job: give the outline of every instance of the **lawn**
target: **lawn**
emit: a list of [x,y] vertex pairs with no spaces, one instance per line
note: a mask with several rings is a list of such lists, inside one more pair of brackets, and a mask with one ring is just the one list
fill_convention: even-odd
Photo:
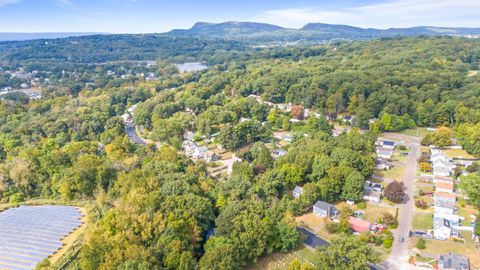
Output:
[[306,246],[302,245],[297,249],[287,253],[282,253],[278,252],[271,255],[267,257],[259,259],[256,263],[246,267],[245,270],[274,270],[287,270],[290,262],[297,258],[301,263],[306,263],[312,266],[316,266],[320,263],[316,254],[314,250]]
[[389,170],[375,170],[375,174],[379,176],[384,179],[403,181],[403,180],[405,173],[405,166],[398,162],[394,162],[394,167]]
[[[475,247],[475,243],[471,239],[471,232],[460,232],[466,241],[466,243],[456,242],[452,240],[443,241],[432,239],[426,239],[426,247],[425,252],[430,253],[441,255],[450,252],[461,254],[468,257],[471,265],[471,269],[480,269],[480,256],[478,256],[480,250]],[[411,241],[411,248],[414,249],[415,241]]]
[[349,206],[346,202],[336,203],[337,210],[338,208],[340,211],[345,207],[350,207],[353,211],[360,210],[364,212],[364,216],[362,218],[369,221],[373,223],[377,222],[382,218],[384,213],[387,212],[394,216],[396,215],[396,207],[390,207],[369,203],[366,204],[366,209],[360,209],[356,206],[358,205]]
[[407,135],[410,136],[423,138],[426,134],[433,133],[433,131],[431,131],[424,127],[419,127],[417,128],[407,129],[400,132],[399,133],[403,135]]
[[475,158],[475,157],[469,154],[463,149],[444,149],[442,150],[445,154],[446,155],[451,158],[459,158],[457,157],[466,158]]
[[298,225],[298,226],[306,228],[313,232],[322,238],[326,240],[330,240],[336,236],[335,234],[330,234],[325,228],[325,226],[327,222],[326,218],[323,218],[316,215],[312,213],[308,213],[298,217],[296,217],[296,221]]
[[413,217],[412,225],[412,229],[415,230],[425,230],[423,231],[432,230],[433,228],[433,215],[429,213],[428,214],[420,213],[416,212]]

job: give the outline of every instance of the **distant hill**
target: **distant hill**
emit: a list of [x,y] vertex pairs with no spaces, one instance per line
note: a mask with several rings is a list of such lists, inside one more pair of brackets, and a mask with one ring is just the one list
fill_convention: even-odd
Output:
[[231,37],[248,35],[252,35],[264,32],[268,32],[284,30],[282,27],[274,25],[262,23],[248,22],[237,22],[229,21],[231,22],[217,23],[212,23],[200,22],[196,23],[193,27],[187,30],[173,30],[168,34],[179,35],[196,35],[200,36],[223,37]]
[[45,39],[49,39],[62,38],[73,37],[93,35],[99,34],[100,33],[86,32],[60,32],[56,33],[52,32],[48,33],[19,33],[9,32],[7,33],[0,33],[0,42],[3,41],[22,41],[26,40]]
[[299,29],[292,29],[264,23],[242,22],[208,23],[200,22],[195,24],[192,28],[184,30],[173,30],[165,34],[174,35],[204,37],[235,39],[246,39],[268,41],[321,41],[335,39],[365,39],[404,36],[416,36],[425,35],[429,36],[446,35],[457,35],[461,36],[474,35],[480,35],[480,28],[464,28],[423,26],[407,28],[393,28],[385,29],[363,28],[346,25],[341,25],[318,23],[310,23]]

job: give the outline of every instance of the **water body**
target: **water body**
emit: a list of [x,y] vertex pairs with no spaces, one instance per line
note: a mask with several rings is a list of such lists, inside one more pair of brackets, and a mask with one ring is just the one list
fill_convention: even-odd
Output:
[[26,270],[35,268],[36,264],[51,255],[64,245],[61,239],[77,228],[81,225],[81,213],[77,208],[69,206],[61,206],[45,205],[43,206],[21,206],[16,208],[12,208],[0,213],[0,269],[5,269]]
[[176,64],[175,65],[179,70],[181,73],[188,72],[194,72],[204,70],[208,68],[204,63],[200,62],[186,62],[188,63]]

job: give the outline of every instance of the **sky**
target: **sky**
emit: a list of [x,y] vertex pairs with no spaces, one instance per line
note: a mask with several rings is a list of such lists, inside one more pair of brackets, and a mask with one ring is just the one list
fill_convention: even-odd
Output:
[[115,33],[155,33],[164,32],[174,29],[188,29],[196,22],[251,21],[269,23],[291,28],[299,28],[308,23],[315,22],[350,25],[367,28],[380,28],[422,26],[480,27],[480,0],[315,0],[241,0],[235,1],[219,0],[64,0],[0,0],[0,32],[92,32]]

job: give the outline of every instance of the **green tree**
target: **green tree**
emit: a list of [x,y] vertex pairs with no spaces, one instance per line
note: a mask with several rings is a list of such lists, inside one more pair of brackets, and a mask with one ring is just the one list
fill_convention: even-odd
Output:
[[356,238],[343,235],[337,238],[333,239],[328,247],[321,247],[317,253],[320,261],[319,269],[346,270],[352,270],[369,269],[369,263],[375,262],[377,257],[373,250],[363,242]]

